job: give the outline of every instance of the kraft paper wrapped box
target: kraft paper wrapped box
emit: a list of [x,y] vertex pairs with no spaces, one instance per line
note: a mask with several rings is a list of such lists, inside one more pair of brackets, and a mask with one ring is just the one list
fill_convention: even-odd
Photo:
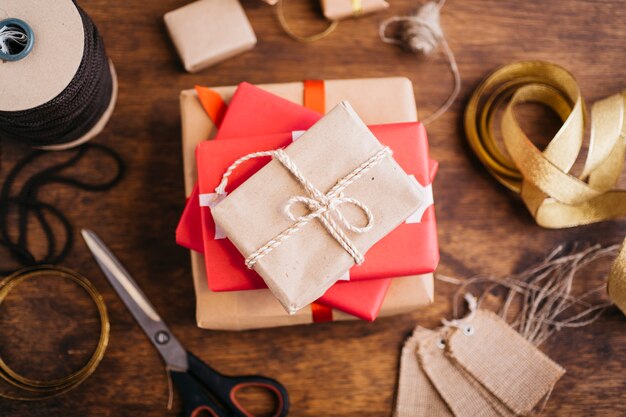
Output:
[[356,17],[365,14],[381,11],[386,9],[389,7],[389,3],[384,0],[322,0],[321,3],[324,16],[330,20],[338,20],[350,17]]
[[[196,299],[196,318],[198,326],[205,329],[242,330],[268,327],[307,324],[314,322],[313,308],[305,308],[292,315],[287,315],[268,289],[249,291],[216,293],[209,290],[204,265],[203,256],[194,251],[190,251]],[[333,80],[323,82],[323,96],[322,101],[326,108],[330,108],[344,99],[350,100],[363,119],[370,124],[413,121],[417,120],[412,84],[407,78],[393,78]],[[202,107],[194,89],[181,91],[180,100],[181,110],[185,188],[189,196],[197,180],[195,157],[196,146],[204,140],[214,137],[217,130],[215,124]],[[433,275],[429,274],[393,279],[378,316],[383,317],[405,313],[432,302],[434,293]],[[303,104],[308,96],[303,81],[279,84],[267,84],[260,87],[295,103]],[[227,104],[231,99],[237,86],[213,87]],[[332,320],[355,320],[353,316],[333,309]],[[380,103],[386,103],[381,108]]]
[[173,43],[187,72],[197,72],[214,64],[253,48],[257,40],[252,28],[241,5],[238,0],[199,0],[164,14],[164,20]]

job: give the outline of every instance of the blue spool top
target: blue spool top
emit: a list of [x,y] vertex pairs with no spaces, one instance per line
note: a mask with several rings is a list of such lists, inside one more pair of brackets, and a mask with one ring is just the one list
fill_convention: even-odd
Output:
[[[0,21],[0,42],[2,42],[9,47],[9,51],[3,51],[0,44],[0,60],[9,61],[17,61],[26,57],[32,50],[34,43],[34,33],[29,25],[22,20],[14,18],[11,18]],[[7,34],[7,29],[18,32],[18,33],[25,37],[24,43],[16,40],[15,36],[7,36],[3,37],[3,33]]]

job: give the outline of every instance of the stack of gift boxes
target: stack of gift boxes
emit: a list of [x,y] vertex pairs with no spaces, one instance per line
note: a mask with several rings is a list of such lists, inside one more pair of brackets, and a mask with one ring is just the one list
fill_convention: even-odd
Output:
[[197,302],[197,324],[201,328],[238,330],[350,319],[374,320],[378,316],[401,314],[433,301],[433,273],[439,258],[431,185],[438,165],[429,158],[426,132],[417,119],[411,82],[404,77],[302,82],[255,86],[245,83],[238,86],[209,88],[200,86],[180,93],[186,190],[189,197],[175,235],[179,244],[190,249]]

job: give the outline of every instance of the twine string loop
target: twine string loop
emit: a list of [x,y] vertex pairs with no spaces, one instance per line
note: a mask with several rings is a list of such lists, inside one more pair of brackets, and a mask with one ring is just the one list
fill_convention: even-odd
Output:
[[[370,209],[364,204],[355,198],[346,197],[342,192],[336,196],[329,198],[324,194],[320,200],[304,196],[295,196],[289,199],[284,209],[287,216],[294,221],[302,221],[308,218],[312,219],[317,218],[328,212],[334,215],[335,218],[344,229],[357,233],[367,233],[373,226],[373,215]],[[360,209],[366,217],[367,221],[366,225],[362,227],[355,226],[344,216],[339,208],[343,204],[350,204]],[[306,205],[311,212],[305,216],[295,216],[292,211],[294,205],[299,203]]]
[[5,26],[0,27],[0,52],[5,54],[9,54],[14,53],[14,48],[22,49],[27,45],[28,41],[28,36],[23,32],[15,28],[10,27],[7,25],[3,25]]
[[[284,207],[284,214],[295,223],[262,246],[247,257],[245,263],[248,268],[252,269],[258,260],[269,253],[314,219],[318,219],[328,232],[350,255],[358,265],[364,262],[364,257],[346,234],[344,230],[356,233],[365,233],[372,229],[374,221],[373,213],[365,204],[354,198],[346,197],[343,191],[369,170],[393,153],[387,146],[377,152],[347,175],[342,178],[325,194],[305,178],[297,166],[283,149],[253,153],[238,159],[225,172],[220,183],[215,191],[219,195],[225,196],[229,177],[239,165],[253,158],[270,156],[281,163],[302,186],[308,195],[294,196],[288,199]],[[340,207],[345,204],[353,205],[363,212],[367,220],[365,226],[357,226],[351,223],[341,212]],[[293,212],[293,207],[298,204],[303,204],[310,210],[306,215],[296,216]]]
[[[422,124],[426,125],[434,121],[446,112],[452,105],[459,95],[461,84],[460,72],[453,51],[449,46],[443,32],[440,21],[441,10],[446,0],[428,1],[410,16],[394,16],[383,21],[379,27],[379,37],[385,43],[398,45],[414,53],[426,56],[431,55],[439,45],[446,56],[453,79],[454,85],[450,94],[444,103],[430,115],[422,120]],[[389,26],[398,24],[398,31],[397,36],[389,36],[387,33]]]

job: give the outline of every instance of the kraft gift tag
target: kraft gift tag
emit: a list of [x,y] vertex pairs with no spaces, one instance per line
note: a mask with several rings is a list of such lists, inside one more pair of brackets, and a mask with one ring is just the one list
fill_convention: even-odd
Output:
[[417,354],[420,364],[431,383],[439,393],[455,416],[492,417],[498,417],[512,415],[511,413],[506,413],[505,408],[500,406],[500,413],[494,406],[498,401],[494,398],[490,398],[490,393],[474,380],[470,378],[445,355],[445,337],[446,329],[442,329],[423,339],[419,344]]
[[452,417],[453,415],[440,395],[431,383],[419,364],[417,356],[417,349],[421,340],[425,340],[432,336],[435,332],[421,327],[417,327],[412,335],[406,342],[402,350],[400,366],[398,389],[394,417]]
[[467,319],[458,322],[460,326],[451,330],[446,341],[446,352],[450,359],[474,378],[516,414],[527,415],[551,392],[555,384],[566,371],[549,358],[509,326],[505,321],[490,311],[479,309]]

